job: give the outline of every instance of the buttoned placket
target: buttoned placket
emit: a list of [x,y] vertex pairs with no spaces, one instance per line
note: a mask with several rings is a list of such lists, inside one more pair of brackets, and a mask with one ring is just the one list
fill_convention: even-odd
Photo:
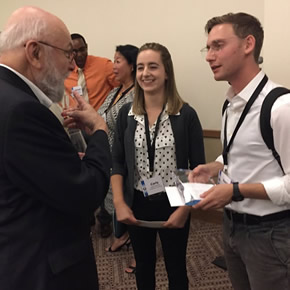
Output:
[[85,76],[83,70],[84,69],[78,68],[78,85],[81,86],[83,95],[83,97],[87,102],[89,101],[87,88],[86,83]]

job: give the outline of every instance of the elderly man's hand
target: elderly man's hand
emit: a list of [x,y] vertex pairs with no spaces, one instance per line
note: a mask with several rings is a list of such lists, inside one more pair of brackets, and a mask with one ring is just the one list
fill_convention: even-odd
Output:
[[87,134],[91,135],[98,130],[105,130],[103,131],[108,132],[107,126],[103,118],[96,112],[94,108],[90,105],[76,92],[74,92],[74,96],[78,104],[77,108],[70,108],[66,109],[61,113],[64,118],[64,126],[70,128],[78,128],[82,130],[85,130]]

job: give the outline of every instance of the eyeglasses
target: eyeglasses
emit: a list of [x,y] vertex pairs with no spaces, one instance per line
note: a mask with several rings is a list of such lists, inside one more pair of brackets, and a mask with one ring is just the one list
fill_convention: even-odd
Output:
[[209,47],[209,45],[201,49],[200,52],[205,56],[209,51],[213,51],[211,52],[216,53],[220,51],[225,47],[229,40],[233,38],[238,38],[235,36],[233,36],[226,39],[217,40],[213,41],[211,45]]
[[50,44],[43,41],[38,41],[38,43],[51,47],[55,49],[57,49],[63,51],[65,56],[66,56],[67,59],[69,59],[69,62],[72,62],[75,56],[75,52],[72,48],[68,50],[63,49],[56,46]]
[[218,52],[219,51],[223,48],[225,44],[223,43],[214,43],[210,46],[208,46],[201,49],[200,52],[203,54],[207,54],[210,50],[214,52]]

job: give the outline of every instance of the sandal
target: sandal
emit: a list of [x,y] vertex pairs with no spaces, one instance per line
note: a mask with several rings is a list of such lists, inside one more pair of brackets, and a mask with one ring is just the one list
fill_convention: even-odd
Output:
[[125,272],[129,274],[135,274],[136,272],[136,266],[129,265],[126,269],[125,267]]
[[125,242],[120,245],[114,250],[113,251],[111,247],[112,247],[111,245],[108,249],[108,250],[105,251],[109,252],[116,252],[120,251],[125,245],[127,247],[127,251],[128,251],[131,243],[130,238],[131,237],[128,237]]

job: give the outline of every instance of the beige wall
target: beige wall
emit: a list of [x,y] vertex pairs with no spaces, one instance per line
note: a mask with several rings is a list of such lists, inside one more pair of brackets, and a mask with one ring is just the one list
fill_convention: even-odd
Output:
[[[1,0],[0,21],[0,30],[2,30],[5,21],[12,11],[21,6],[29,4],[41,7],[57,15],[64,20],[71,32],[79,32],[85,36],[89,45],[89,52],[96,55],[105,56],[112,59],[116,45],[130,43],[139,46],[148,41],[156,41],[166,45],[171,52],[174,64],[178,88],[183,98],[191,104],[198,112],[204,129],[220,130],[220,113],[227,84],[223,82],[214,82],[211,71],[199,52],[205,45],[206,39],[204,32],[204,25],[209,18],[229,12],[237,12],[241,11],[250,13],[258,17],[266,29],[266,37],[263,55],[265,60],[264,67],[267,71],[268,75],[276,81],[290,87],[290,52],[289,37],[290,17],[288,17],[290,6],[289,0],[245,0],[241,1],[225,0],[216,1],[210,0],[195,1],[191,0],[149,0],[145,1],[135,0],[85,0],[81,1],[55,0],[46,1],[40,0],[29,1],[19,0],[13,0],[7,1]],[[286,28],[285,35],[282,27]]]
[[281,84],[290,88],[290,19],[289,15],[290,9],[290,0],[265,0],[265,11],[264,16],[265,22],[264,26],[265,30],[264,55],[265,61],[264,68],[270,78],[277,83]]
[[221,143],[220,139],[214,138],[204,138],[204,145],[205,149],[206,161],[207,163],[216,160],[217,156],[221,155],[222,149]]

